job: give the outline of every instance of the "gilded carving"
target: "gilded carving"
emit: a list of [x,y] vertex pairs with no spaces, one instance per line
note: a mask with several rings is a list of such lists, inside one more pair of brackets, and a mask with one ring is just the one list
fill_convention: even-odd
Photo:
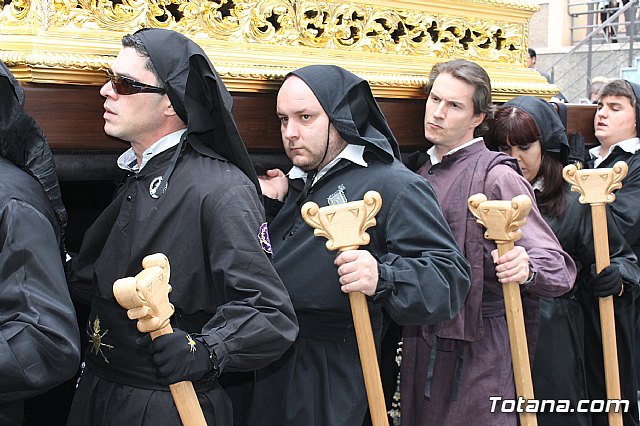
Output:
[[2,14],[0,14],[0,24],[3,26],[10,26],[15,25],[18,23],[22,25],[23,23],[33,24],[32,20],[28,18],[32,8],[31,0],[14,0],[3,6]]
[[[371,81],[375,91],[381,88],[386,94],[414,97],[425,82],[428,69],[436,62],[456,57],[482,62],[499,88],[504,87],[504,92],[550,94],[557,93],[555,86],[547,85],[531,73],[508,83],[500,73],[513,75],[516,70],[524,70],[524,54],[528,32],[528,17],[539,7],[530,0],[428,0],[423,2],[382,0],[345,2],[325,0],[5,0],[0,20],[0,59],[12,65],[34,69],[38,67],[70,70],[64,81],[97,84],[104,76],[90,77],[86,70],[103,70],[117,51],[121,35],[143,27],[171,28],[197,40],[215,60],[216,66],[225,80],[251,79],[249,90],[270,90],[270,84],[294,68],[311,63],[338,63]],[[40,80],[34,71],[33,81],[56,81],[53,73]],[[398,86],[409,91],[403,94],[392,92]],[[511,11],[503,17],[497,10],[507,8]]]
[[[517,52],[522,50],[524,25],[469,17],[459,17],[433,12],[385,7],[353,3],[331,2],[315,0],[40,0],[35,0],[48,29],[65,28],[92,29],[126,32],[142,27],[162,27],[175,29],[189,36],[254,43],[408,55],[427,55],[437,57],[461,57],[512,62],[518,59]],[[5,14],[15,21],[25,20],[31,9],[31,0],[12,0],[5,8]]]

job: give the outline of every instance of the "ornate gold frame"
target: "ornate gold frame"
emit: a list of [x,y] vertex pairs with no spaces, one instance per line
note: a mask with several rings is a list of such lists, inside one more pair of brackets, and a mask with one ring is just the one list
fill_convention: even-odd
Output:
[[101,84],[106,80],[103,73],[119,50],[121,36],[142,27],[159,27],[175,29],[197,41],[208,54],[231,91],[274,91],[283,76],[291,70],[311,63],[328,63],[340,65],[369,80],[377,96],[393,98],[413,98],[422,96],[421,89],[433,64],[451,58],[463,58],[476,61],[486,68],[492,79],[495,102],[502,102],[516,95],[529,94],[549,98],[560,90],[524,64],[529,18],[539,8],[530,0],[366,0],[354,2],[319,0],[6,0],[0,19],[0,57],[22,81],[40,83]]

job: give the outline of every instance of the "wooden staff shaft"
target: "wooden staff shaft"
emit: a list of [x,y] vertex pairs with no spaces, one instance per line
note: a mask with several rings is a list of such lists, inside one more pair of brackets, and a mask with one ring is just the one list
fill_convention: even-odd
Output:
[[[516,392],[516,395],[527,400],[534,399],[534,394],[531,373],[527,339],[519,283],[502,283],[509,339]],[[519,413],[520,423],[523,426],[537,426],[537,421],[536,414],[531,412],[523,412]],[[513,241],[502,243],[497,240],[497,245],[499,256],[502,256],[515,247]]]
[[[168,385],[181,420],[184,426],[207,426],[207,424],[197,398],[192,382],[188,381],[183,381]],[[159,336],[173,333],[172,325],[169,325],[159,330],[154,331],[150,333],[152,340]]]
[[[621,399],[619,367],[618,363],[616,333],[613,299],[612,295],[604,298],[599,298],[600,321],[601,329],[606,391],[607,399]],[[606,208],[604,204],[591,204],[596,265],[596,269],[598,273],[610,265]],[[622,412],[617,412],[610,410],[608,414],[609,425],[622,426]]]
[[[373,426],[388,426],[388,420],[386,407],[380,374],[377,355],[373,335],[369,311],[365,294],[361,292],[350,292],[349,297],[359,353],[371,417]],[[348,250],[354,250],[359,247],[340,248],[341,252]]]

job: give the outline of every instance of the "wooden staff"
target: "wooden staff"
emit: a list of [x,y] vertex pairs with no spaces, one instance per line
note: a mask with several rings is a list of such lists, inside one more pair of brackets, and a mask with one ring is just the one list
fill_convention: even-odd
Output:
[[[591,204],[592,220],[596,266],[596,273],[600,272],[610,264],[607,221],[606,214],[606,204],[615,201],[615,195],[611,192],[622,187],[621,181],[627,175],[628,167],[624,161],[619,161],[611,168],[578,170],[575,165],[569,165],[563,168],[563,178],[572,185],[570,190],[581,193],[579,200],[581,204]],[[599,298],[600,318],[607,399],[621,400],[619,368],[618,363],[617,350],[616,331],[613,300],[612,296]],[[611,409],[608,414],[609,425],[622,426],[622,411],[616,412]]]
[[[169,320],[174,312],[174,306],[169,302],[168,294],[171,290],[169,283],[170,269],[169,262],[165,254],[157,253],[144,258],[142,264],[144,269],[134,277],[130,277],[119,279],[113,283],[113,292],[116,299],[121,306],[128,309],[127,314],[130,319],[138,319],[137,326],[138,330],[143,333],[149,333],[152,339],[165,334],[173,333]],[[206,426],[207,424],[191,381],[183,381],[169,385],[176,406],[183,425],[188,426]]]
[[[526,218],[531,208],[531,199],[525,195],[520,195],[509,201],[487,201],[485,194],[475,194],[468,199],[468,205],[470,210],[480,224],[486,227],[485,238],[496,241],[499,256],[503,256],[514,247],[514,242],[522,237],[521,227],[526,223]],[[519,283],[513,282],[502,284],[514,376],[515,387],[517,396],[529,400],[534,398],[528,349]],[[523,412],[519,414],[521,426],[536,426],[537,422],[536,414],[531,412]]]
[[[380,194],[374,191],[369,191],[364,196],[364,200],[319,208],[315,202],[308,202],[303,205],[301,211],[302,216],[306,223],[313,227],[315,236],[323,236],[327,238],[326,247],[330,250],[337,249],[341,252],[358,249],[359,246],[369,244],[370,238],[365,230],[376,224],[375,216],[380,209],[382,203]],[[389,425],[377,357],[366,296],[361,292],[350,292],[349,297],[366,390],[373,426]]]

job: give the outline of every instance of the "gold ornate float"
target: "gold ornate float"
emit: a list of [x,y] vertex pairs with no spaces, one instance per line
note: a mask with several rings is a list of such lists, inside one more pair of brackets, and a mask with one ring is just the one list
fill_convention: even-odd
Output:
[[121,36],[142,27],[160,27],[174,29],[196,40],[207,52],[230,90],[237,92],[275,91],[285,73],[300,66],[316,63],[338,64],[369,80],[377,96],[388,98],[419,98],[432,64],[451,58],[465,58],[479,63],[487,69],[492,79],[495,100],[501,102],[517,95],[529,94],[549,98],[560,90],[525,65],[529,18],[539,7],[531,0],[373,0],[352,2],[311,0],[5,0],[0,20],[0,58],[7,63],[21,81],[37,83],[63,83],[77,85],[98,85],[105,81],[104,72],[119,49]]

